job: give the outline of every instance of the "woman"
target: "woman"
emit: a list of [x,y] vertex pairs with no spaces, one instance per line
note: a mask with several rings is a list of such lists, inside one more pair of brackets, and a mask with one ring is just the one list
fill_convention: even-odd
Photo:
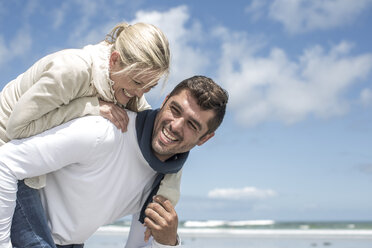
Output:
[[[158,28],[152,25],[141,23],[130,25],[126,23],[120,23],[108,34],[105,41],[95,45],[89,45],[81,49],[73,49],[63,50],[46,56],[36,62],[33,66],[6,85],[0,94],[0,146],[12,139],[28,137],[37,134],[75,118],[87,115],[101,115],[108,119],[124,132],[128,121],[126,113],[122,108],[126,108],[133,111],[142,111],[150,107],[143,95],[156,85],[162,77],[167,78],[169,72],[170,56],[169,45],[166,37]],[[179,198],[179,188],[180,173],[176,175],[167,175],[164,179],[158,193],[166,197],[175,205]],[[24,180],[28,186],[38,189],[45,185],[45,176]]]

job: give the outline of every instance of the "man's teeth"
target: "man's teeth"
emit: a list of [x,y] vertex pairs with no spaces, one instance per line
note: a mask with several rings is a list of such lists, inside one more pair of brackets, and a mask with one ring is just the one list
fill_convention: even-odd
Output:
[[172,141],[177,141],[177,138],[173,136],[164,128],[163,129],[163,133],[167,139],[171,140]]
[[131,98],[134,96],[132,95],[128,92],[127,93],[126,89],[123,89],[124,94],[128,97]]

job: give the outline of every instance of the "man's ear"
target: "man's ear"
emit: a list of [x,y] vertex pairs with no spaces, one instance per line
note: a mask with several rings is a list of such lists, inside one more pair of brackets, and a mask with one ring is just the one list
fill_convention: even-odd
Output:
[[207,134],[202,137],[199,141],[197,145],[200,146],[202,145],[215,135],[215,133],[213,132],[208,134]]
[[120,55],[118,51],[113,51],[110,56],[109,65],[110,65],[110,69],[113,69],[118,62],[119,64],[121,60]]

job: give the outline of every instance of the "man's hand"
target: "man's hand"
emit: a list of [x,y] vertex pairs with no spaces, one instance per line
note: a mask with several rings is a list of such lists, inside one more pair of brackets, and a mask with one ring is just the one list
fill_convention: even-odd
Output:
[[129,118],[125,110],[118,106],[113,103],[106,102],[101,100],[99,100],[100,110],[100,115],[109,120],[119,129],[123,132],[127,132],[127,127],[129,120]]
[[145,235],[145,240],[147,241],[151,234],[157,242],[163,245],[173,246],[177,245],[177,238],[178,218],[177,214],[172,205],[170,201],[163,197],[159,195],[154,197],[154,202],[150,203],[145,211],[146,217],[144,221],[147,228]]

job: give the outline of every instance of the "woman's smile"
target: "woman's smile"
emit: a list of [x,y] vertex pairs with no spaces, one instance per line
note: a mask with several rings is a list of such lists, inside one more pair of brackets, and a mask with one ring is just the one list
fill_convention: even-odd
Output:
[[129,98],[131,98],[135,96],[131,94],[127,91],[127,90],[123,88],[124,95],[125,95]]

